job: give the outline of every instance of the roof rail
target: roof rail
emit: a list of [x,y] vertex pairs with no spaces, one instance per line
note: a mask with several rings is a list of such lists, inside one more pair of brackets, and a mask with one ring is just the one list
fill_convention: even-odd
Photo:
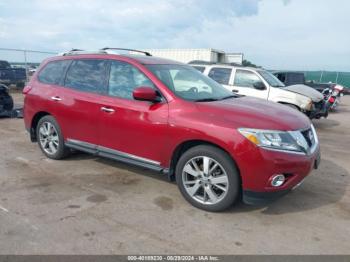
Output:
[[90,54],[110,54],[112,53],[108,51],[110,50],[112,51],[117,50],[121,50],[125,51],[142,53],[146,55],[147,56],[153,56],[148,52],[139,50],[122,48],[112,48],[106,47],[99,50],[85,51],[87,50],[77,49],[71,49],[70,51],[61,53],[59,55],[65,56],[69,55],[73,55]]
[[145,51],[138,50],[134,49],[120,48],[112,48],[106,47],[101,49],[102,51],[115,50],[120,50],[134,52],[142,53],[146,55],[147,56],[152,56],[149,52]]

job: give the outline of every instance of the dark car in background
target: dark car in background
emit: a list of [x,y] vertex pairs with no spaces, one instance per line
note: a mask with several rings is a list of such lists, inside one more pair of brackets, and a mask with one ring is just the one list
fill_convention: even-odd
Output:
[[303,72],[285,71],[278,71],[272,73],[282,82],[287,86],[299,84],[303,84],[311,87],[322,93],[325,89],[329,89],[333,90],[337,84],[333,83],[320,83],[313,81],[306,81],[305,76]]
[[24,87],[26,80],[26,70],[23,68],[13,68],[10,64],[10,63],[4,60],[0,60],[0,84],[12,85],[16,85],[18,87]]

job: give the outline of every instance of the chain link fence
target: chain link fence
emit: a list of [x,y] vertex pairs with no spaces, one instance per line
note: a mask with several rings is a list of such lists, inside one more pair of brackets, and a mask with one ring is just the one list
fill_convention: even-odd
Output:
[[[16,82],[20,80],[17,78],[23,77],[16,73],[16,68],[21,68],[25,70],[25,81],[28,81],[30,77],[35,71],[42,61],[47,58],[58,53],[53,52],[30,50],[20,49],[4,48],[0,48],[0,73],[2,71],[3,75],[0,74],[0,81],[10,81],[12,80],[7,78],[16,78]],[[6,67],[9,69],[6,62],[10,62],[11,70],[3,71],[7,69],[2,67]],[[1,79],[5,77],[7,79]]]
[[330,82],[339,84],[344,86],[345,87],[350,88],[350,72],[340,72],[320,71],[306,71],[304,72],[306,80],[311,80],[317,82],[326,83]]

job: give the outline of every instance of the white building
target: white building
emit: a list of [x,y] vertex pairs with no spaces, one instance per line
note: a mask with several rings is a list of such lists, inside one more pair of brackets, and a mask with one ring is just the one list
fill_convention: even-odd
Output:
[[170,59],[181,62],[186,63],[196,60],[219,63],[233,63],[242,64],[243,58],[243,53],[226,53],[223,51],[210,48],[205,49],[143,49],[155,56]]

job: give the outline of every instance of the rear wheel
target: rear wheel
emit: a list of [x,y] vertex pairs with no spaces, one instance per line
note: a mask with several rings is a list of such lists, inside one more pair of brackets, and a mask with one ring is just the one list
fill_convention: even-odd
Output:
[[44,154],[49,158],[58,160],[63,158],[67,156],[70,150],[64,145],[64,139],[60,128],[56,120],[52,116],[48,115],[41,118],[38,123],[36,131],[37,133],[37,138],[39,146]]
[[207,211],[223,211],[232,205],[237,200],[240,189],[240,181],[238,172],[233,161],[227,153],[222,150],[210,145],[201,145],[190,149],[181,156],[177,164],[176,171],[176,178],[179,189],[186,200],[194,206]]

